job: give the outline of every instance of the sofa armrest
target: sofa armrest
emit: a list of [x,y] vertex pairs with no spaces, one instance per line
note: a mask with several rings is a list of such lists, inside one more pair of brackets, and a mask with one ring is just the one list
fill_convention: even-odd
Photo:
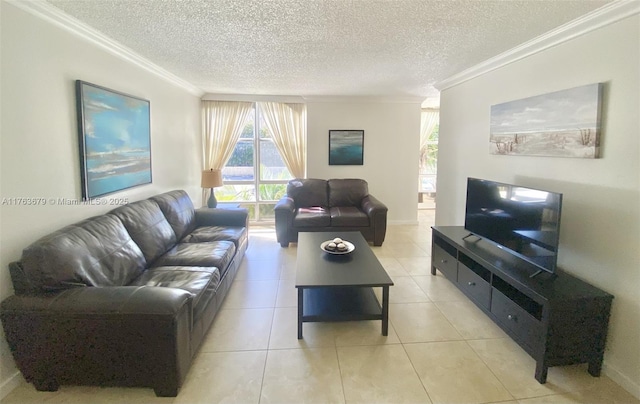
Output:
[[295,209],[295,203],[292,197],[284,196],[277,202],[274,208],[274,209],[277,213],[279,211],[283,213],[293,213]]
[[195,218],[197,227],[204,226],[221,226],[248,227],[248,209],[242,208],[229,209],[213,208],[201,208],[195,210]]
[[293,219],[295,211],[295,203],[292,197],[284,196],[276,204],[274,208],[275,214],[275,224],[277,241],[284,247],[288,246],[290,237],[289,232],[293,224]]
[[373,230],[373,242],[374,246],[381,246],[385,238],[387,223],[387,214],[388,210],[387,206],[371,195],[368,195],[363,198],[361,207],[365,213],[369,216]]
[[153,387],[158,395],[175,395],[189,368],[192,356],[190,341],[192,325],[192,294],[181,289],[147,286],[95,287],[76,288],[45,295],[14,295],[2,301],[0,314],[6,338],[17,365],[27,381],[32,382],[38,390],[56,390],[60,383],[110,383]]
[[376,214],[382,213],[386,213],[388,210],[387,206],[380,201],[376,198],[371,195],[367,195],[362,199],[361,206],[362,210],[370,217],[372,217]]

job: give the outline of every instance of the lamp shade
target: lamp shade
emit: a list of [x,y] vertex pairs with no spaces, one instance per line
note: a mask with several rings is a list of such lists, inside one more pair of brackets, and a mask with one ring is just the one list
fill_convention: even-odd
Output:
[[217,169],[206,170],[202,171],[201,184],[201,188],[211,188],[218,187],[223,185],[222,176],[221,170]]

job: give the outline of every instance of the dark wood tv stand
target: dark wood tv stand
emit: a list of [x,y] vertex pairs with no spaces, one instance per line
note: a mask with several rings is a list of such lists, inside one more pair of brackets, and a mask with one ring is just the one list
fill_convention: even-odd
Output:
[[611,305],[613,296],[559,269],[553,274],[543,273],[531,278],[538,268],[484,240],[465,237],[470,233],[461,226],[437,226],[432,228],[432,276],[438,270],[453,283],[530,355],[536,360],[535,379],[542,384],[546,382],[548,367],[555,366],[588,363],[588,372],[594,376],[599,376],[601,370]]

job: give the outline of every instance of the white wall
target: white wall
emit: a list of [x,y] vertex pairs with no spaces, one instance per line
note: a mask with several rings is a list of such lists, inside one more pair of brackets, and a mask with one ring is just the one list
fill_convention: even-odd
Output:
[[[441,93],[441,104],[436,225],[462,225],[464,221],[464,205],[467,177],[472,176],[543,188],[564,193],[559,264],[563,269],[613,294],[614,299],[603,372],[640,398],[640,269],[640,122],[638,117],[640,112],[640,16],[630,17],[447,89]],[[491,105],[596,82],[605,82],[601,159],[579,159],[489,155],[489,122]]]
[[[0,198],[35,197],[79,199],[81,195],[75,103],[74,80],[79,79],[150,100],[151,110],[151,138],[153,183],[117,193],[112,196],[137,200],[172,189],[186,189],[193,197],[200,196],[199,181],[201,162],[200,125],[200,101],[196,96],[138,68],[69,33],[4,2],[0,2],[1,12],[1,171]],[[7,266],[9,262],[19,259],[23,248],[40,237],[67,224],[108,211],[115,206],[10,206],[4,203],[0,208],[0,301],[13,293]],[[20,379],[4,337],[0,334],[0,398],[10,391]]]
[[[419,143],[421,100],[413,101],[406,101],[371,99],[355,99],[346,98],[321,101],[307,101],[308,155],[307,177],[312,178],[362,178],[368,182],[370,194],[382,201],[389,208],[388,223],[393,224],[407,223],[412,224],[417,223],[417,204]],[[360,166],[328,166],[328,131],[332,129],[364,129],[364,164]]]

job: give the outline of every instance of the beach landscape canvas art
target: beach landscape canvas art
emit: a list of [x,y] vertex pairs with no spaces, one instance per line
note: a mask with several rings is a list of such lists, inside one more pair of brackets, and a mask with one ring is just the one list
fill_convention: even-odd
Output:
[[589,158],[599,158],[601,123],[601,115],[602,83],[587,85],[491,106],[490,141],[490,154]]
[[149,101],[78,80],[76,84],[80,155],[83,199],[90,199],[140,185],[151,183],[150,112],[150,105]]
[[363,154],[364,130],[329,130],[329,165],[363,165]]

